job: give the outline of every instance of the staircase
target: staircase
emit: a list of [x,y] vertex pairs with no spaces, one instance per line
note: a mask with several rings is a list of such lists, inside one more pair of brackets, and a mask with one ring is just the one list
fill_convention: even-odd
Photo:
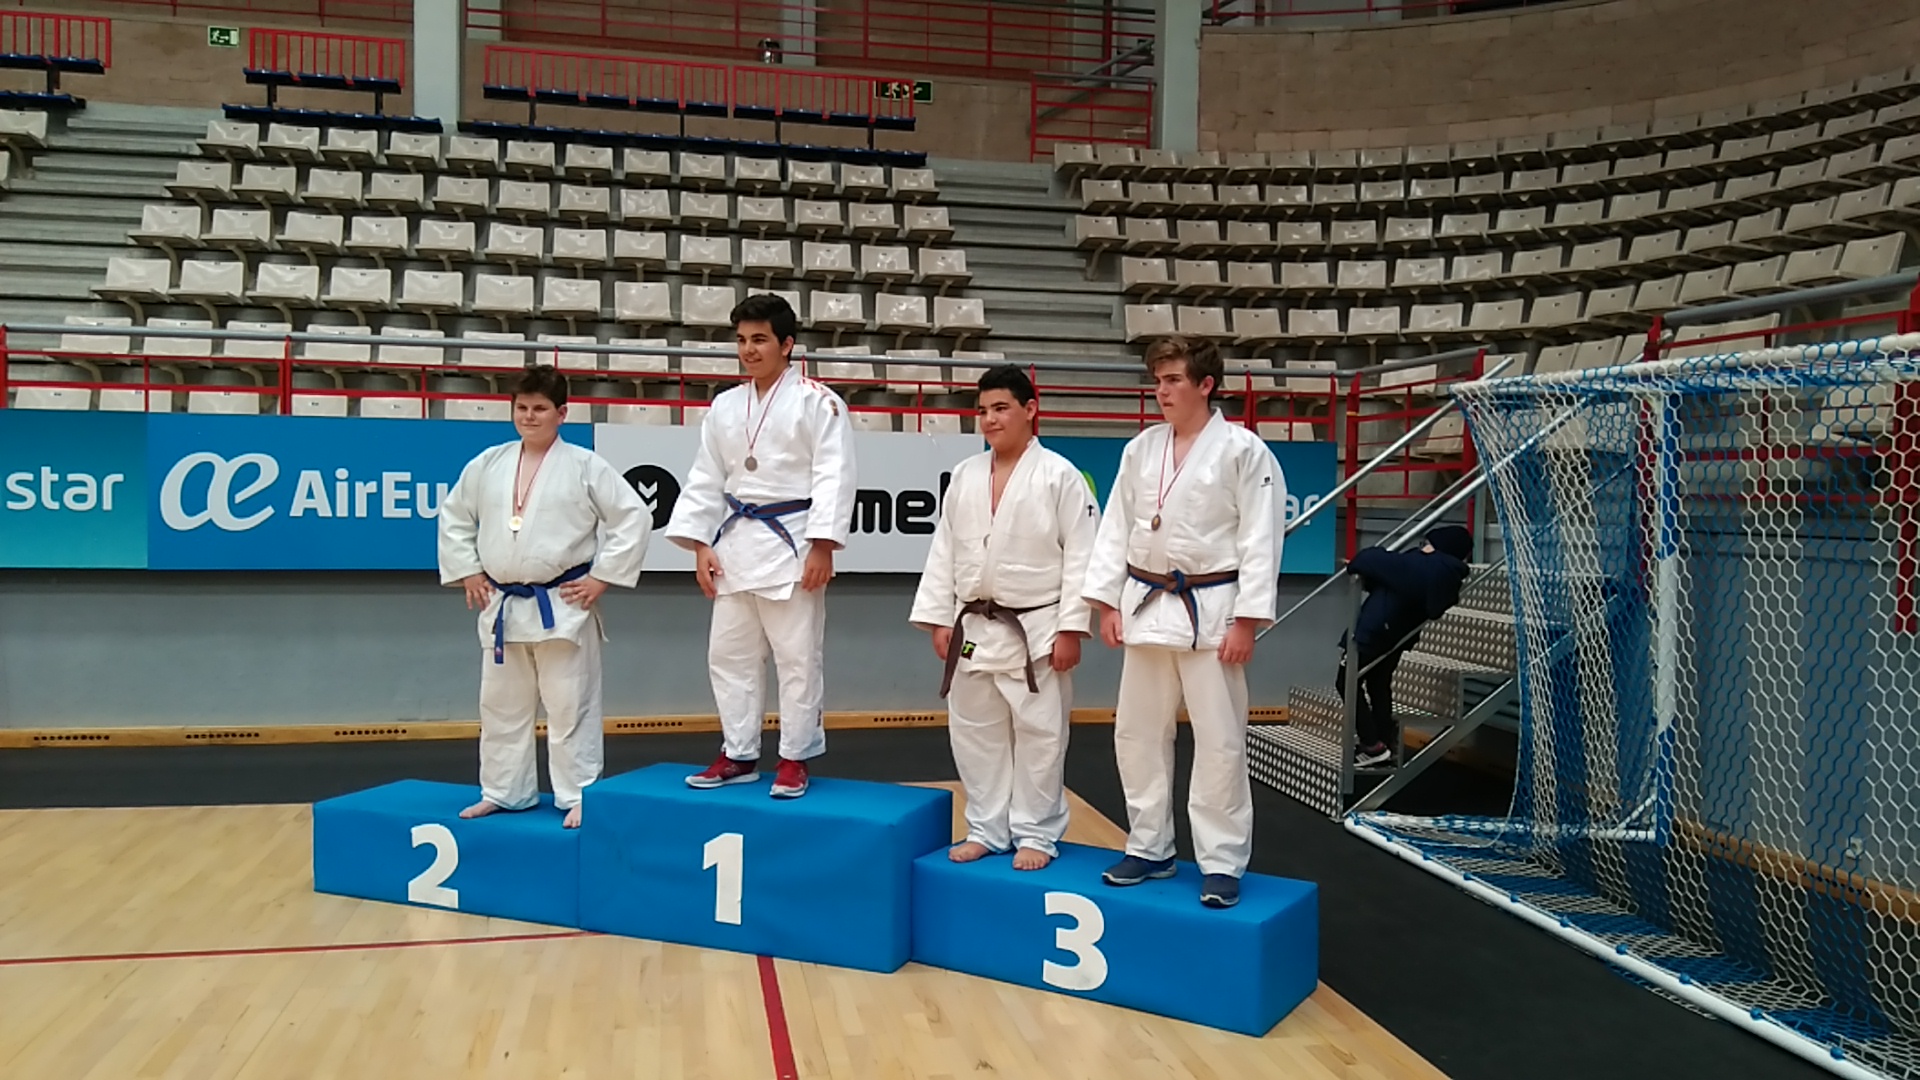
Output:
[[1346,811],[1356,775],[1378,779],[1379,785],[1366,797],[1369,802],[1383,801],[1485,723],[1518,731],[1516,632],[1505,572],[1477,567],[1457,606],[1422,628],[1418,645],[1403,655],[1393,680],[1395,707],[1404,742],[1425,743],[1415,756],[1402,752],[1398,768],[1352,769],[1350,733],[1341,696],[1331,687],[1295,687],[1290,690],[1286,723],[1251,725],[1249,731],[1250,770],[1256,779],[1333,818]]
[[139,226],[144,204],[170,200],[165,187],[181,158],[197,154],[195,143],[216,111],[98,104],[54,121],[46,150],[33,155],[30,172],[13,180],[0,204],[0,321],[59,321],[67,315],[125,314],[124,307],[97,303],[89,290],[103,279],[109,257],[131,253],[127,234]]

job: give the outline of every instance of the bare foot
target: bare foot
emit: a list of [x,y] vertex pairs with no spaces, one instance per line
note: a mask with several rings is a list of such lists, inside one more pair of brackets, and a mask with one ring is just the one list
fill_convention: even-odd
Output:
[[580,827],[582,818],[582,806],[578,805],[568,811],[563,821],[563,828],[570,829],[576,829]]
[[462,810],[459,815],[463,819],[475,819],[503,810],[498,805],[484,799]]
[[991,850],[984,845],[973,841],[967,841],[950,848],[949,857],[952,862],[961,863],[976,861],[990,854]]
[[1021,847],[1016,850],[1013,859],[1013,868],[1022,871],[1038,870],[1046,868],[1052,860],[1052,856],[1033,848]]

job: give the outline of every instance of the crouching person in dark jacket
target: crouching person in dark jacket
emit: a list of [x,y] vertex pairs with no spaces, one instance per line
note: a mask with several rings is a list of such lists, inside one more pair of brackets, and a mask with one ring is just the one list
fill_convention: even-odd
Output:
[[1430,531],[1418,552],[1392,552],[1375,546],[1358,552],[1346,570],[1361,578],[1367,594],[1358,617],[1351,651],[1342,637],[1343,656],[1336,684],[1344,696],[1349,657],[1357,657],[1358,670],[1366,671],[1358,680],[1356,766],[1365,767],[1392,762],[1399,737],[1392,702],[1392,678],[1402,654],[1419,640],[1415,632],[1424,622],[1442,615],[1459,600],[1461,587],[1469,575],[1467,561],[1471,553],[1471,533],[1458,526],[1443,526]]

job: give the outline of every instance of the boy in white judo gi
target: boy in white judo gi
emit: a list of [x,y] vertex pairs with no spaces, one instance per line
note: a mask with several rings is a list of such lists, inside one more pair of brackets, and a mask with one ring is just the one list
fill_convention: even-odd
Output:
[[799,797],[808,789],[808,761],[826,750],[822,720],[825,587],[834,574],[834,553],[847,541],[857,487],[845,403],[828,388],[805,378],[790,365],[797,320],[790,306],[778,296],[755,295],[732,310],[740,362],[750,381],[718,394],[702,422],[700,448],[665,531],[670,540],[695,552],[698,585],[714,603],[709,642],[710,675],[723,728],[723,752],[709,768],[687,779],[688,785],[702,789],[757,780],[764,715],[764,666],[770,649],[779,685],[779,764],[769,793],[778,798]]
[[565,811],[564,827],[579,827],[583,790],[599,778],[603,761],[601,645],[604,636],[596,602],[609,586],[635,586],[651,530],[651,513],[626,481],[603,458],[558,438],[566,414],[567,382],[551,365],[530,367],[512,387],[513,420],[521,440],[489,448],[467,465],[438,512],[438,558],[442,584],[463,586],[469,609],[478,609],[483,650],[480,701],[480,800],[460,813],[463,818],[534,807],[538,801],[534,731],[536,709],[544,704],[548,720],[549,772],[557,807]]
[[1177,337],[1153,341],[1144,357],[1165,422],[1147,429],[1125,447],[1085,579],[1085,595],[1101,611],[1101,638],[1111,647],[1125,647],[1114,734],[1115,750],[1131,822],[1125,857],[1102,876],[1109,885],[1124,886],[1175,874],[1172,802],[1176,713],[1184,698],[1195,745],[1188,810],[1205,906],[1235,905],[1251,850],[1252,809],[1245,748],[1248,703],[1245,676],[1257,630],[1274,619],[1281,540],[1275,525],[1275,501],[1285,499],[1284,479],[1272,454],[1253,432],[1224,418],[1209,402],[1224,373],[1217,347],[1201,338]]
[[1015,848],[1013,866],[1022,870],[1043,869],[1055,857],[1069,817],[1062,778],[1072,699],[1071,671],[1080,661],[1081,641],[1091,630],[1091,610],[1080,593],[1099,518],[1095,497],[1077,468],[1033,437],[1037,408],[1033,384],[1019,368],[1008,364],[988,370],[978,381],[978,428],[990,448],[954,467],[909,621],[931,633],[934,651],[946,665],[941,692],[949,701],[949,736],[966,795],[967,838],[948,852],[954,862],[968,862]]

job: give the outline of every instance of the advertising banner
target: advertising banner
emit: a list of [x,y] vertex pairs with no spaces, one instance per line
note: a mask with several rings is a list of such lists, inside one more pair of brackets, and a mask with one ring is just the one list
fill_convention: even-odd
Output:
[[[435,567],[437,509],[467,462],[485,448],[517,438],[511,424],[263,416],[241,417],[155,415],[148,419],[148,569],[422,569]],[[562,429],[566,441],[592,447],[592,428],[581,424]]]
[[[434,568],[437,511],[466,463],[484,448],[516,438],[510,424],[452,421],[160,415],[3,410],[0,421],[0,567],[196,570],[426,570]],[[859,484],[849,546],[835,561],[840,572],[919,572],[953,466],[983,446],[977,436],[854,432]],[[653,510],[656,528],[665,526],[695,456],[699,428],[578,424],[562,428],[568,441],[595,449],[621,472]],[[1269,443],[1286,476],[1288,498],[1275,511],[1284,523],[1331,491],[1336,477],[1335,447],[1328,443]],[[1047,437],[1043,442],[1079,466],[1104,505],[1126,439]],[[1288,539],[1284,572],[1322,574],[1334,570],[1334,520],[1326,514]],[[691,571],[692,555],[664,540],[650,546],[647,570]]]
[[[1266,445],[1273,452],[1285,478],[1287,497],[1276,507],[1277,523],[1282,526],[1322,499],[1337,484],[1335,445],[1325,442],[1271,442]],[[1082,437],[1046,437],[1042,442],[1072,461],[1093,484],[1104,509],[1127,440],[1118,438]],[[1334,514],[1326,511],[1289,536],[1282,551],[1282,572],[1323,575],[1334,572],[1335,525]]]
[[0,501],[0,566],[28,568],[143,568],[147,561],[145,416],[137,414],[41,412],[8,409],[0,428],[0,480],[4,480],[4,499]]
[[[920,572],[923,568],[942,499],[954,464],[983,447],[978,436],[858,432],[852,434],[859,487],[848,546],[834,558],[836,572]],[[601,425],[596,430],[596,451],[622,472],[653,510],[656,529],[665,525],[693,462],[699,441],[699,428]],[[693,554],[664,539],[649,545],[646,570],[693,571]]]

